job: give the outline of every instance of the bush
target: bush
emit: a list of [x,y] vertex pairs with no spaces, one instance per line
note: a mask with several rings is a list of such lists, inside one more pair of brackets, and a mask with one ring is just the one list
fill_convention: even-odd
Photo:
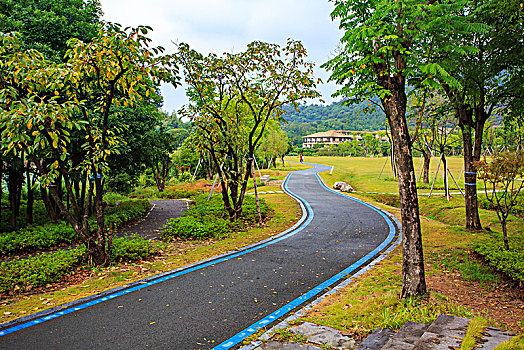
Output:
[[[514,216],[524,217],[524,195],[520,194],[517,199],[517,203],[511,210],[511,214],[516,215]],[[488,201],[485,194],[479,194],[477,198],[478,198],[478,204],[479,208],[484,209],[491,210],[495,210],[495,208],[492,203]]]
[[111,260],[115,262],[119,262],[133,260],[140,260],[156,254],[161,248],[159,243],[150,241],[138,235],[134,235],[126,237],[114,239]]
[[170,219],[165,226],[163,233],[163,237],[166,239],[174,238],[195,239],[216,238],[220,238],[226,235],[230,230],[229,221],[218,217],[214,217],[206,216],[205,219],[200,219],[193,216],[184,216],[174,219]]
[[[68,245],[78,241],[79,238],[72,227],[63,221],[57,224],[51,223],[40,226],[30,226],[18,231],[6,233],[0,235],[0,258],[35,252],[35,251],[44,250],[66,244]],[[129,200],[120,202],[118,206],[110,207],[106,210],[105,221],[107,228],[116,229],[130,222],[137,221],[145,216],[149,210],[151,206],[150,202],[146,200]],[[93,228],[95,219],[92,219],[91,224]]]
[[35,287],[60,281],[77,267],[83,263],[85,255],[85,248],[83,245],[71,250],[62,250],[55,252],[46,253],[30,258],[2,262],[0,266],[0,293],[6,293],[17,288],[24,289],[30,286]]
[[64,222],[56,224],[48,224],[41,226],[33,226],[27,227],[21,230],[0,235],[0,257],[12,256],[24,253],[47,249],[58,246],[62,244],[70,244],[76,241],[78,238],[73,228],[68,224]]
[[111,229],[116,229],[121,227],[128,223],[137,221],[143,218],[147,214],[151,207],[151,203],[147,200],[143,199],[135,199],[131,200],[122,201],[117,205],[113,207],[109,207],[106,211],[105,216],[105,222],[107,226]]
[[475,252],[479,254],[485,258],[489,264],[507,275],[511,278],[517,281],[524,282],[524,252],[521,248],[523,243],[522,239],[518,239],[510,240],[510,250],[506,251],[503,246],[502,235],[495,235],[496,237],[476,243],[473,248]]
[[[254,224],[258,222],[258,216],[255,198],[247,195],[244,200],[242,214],[241,218],[236,223],[231,223],[220,196],[212,197],[210,201],[207,201],[208,196],[204,194],[194,198],[194,205],[179,218],[169,220],[164,228],[163,235],[166,239],[176,238],[193,239],[218,238],[224,237],[233,230],[241,229],[248,225]],[[263,220],[267,217],[271,211],[268,205],[263,199],[259,199],[261,213]]]

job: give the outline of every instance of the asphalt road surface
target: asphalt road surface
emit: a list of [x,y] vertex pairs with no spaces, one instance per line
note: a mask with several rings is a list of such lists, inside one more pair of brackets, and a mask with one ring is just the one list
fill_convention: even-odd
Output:
[[30,326],[20,324],[18,330],[0,337],[0,349],[204,349],[212,348],[225,341],[304,294],[367,255],[387,238],[391,230],[383,215],[365,205],[334,193],[323,188],[315,176],[316,172],[327,170],[326,166],[316,165],[314,169],[293,172],[286,183],[287,190],[303,199],[308,210],[308,224],[290,236],[237,254],[224,257],[178,273],[162,282],[139,286],[114,296],[105,296],[103,303],[96,300],[92,306],[79,304],[78,310],[59,317],[55,315],[48,320],[39,319]]

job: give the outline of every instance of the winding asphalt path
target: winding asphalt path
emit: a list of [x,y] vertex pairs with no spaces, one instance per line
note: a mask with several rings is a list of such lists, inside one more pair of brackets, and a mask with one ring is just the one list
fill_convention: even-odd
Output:
[[144,348],[163,349],[227,349],[233,347],[245,336],[254,333],[259,326],[267,325],[310,298],[317,296],[327,287],[337,283],[341,277],[349,274],[380,251],[394,238],[395,228],[385,215],[365,204],[346,198],[322,186],[315,174],[329,168],[317,164],[313,169],[294,172],[287,178],[284,188],[302,201],[306,214],[300,226],[272,240],[173,272],[103,295],[85,300],[46,316],[38,315],[0,327],[0,349],[140,349]]

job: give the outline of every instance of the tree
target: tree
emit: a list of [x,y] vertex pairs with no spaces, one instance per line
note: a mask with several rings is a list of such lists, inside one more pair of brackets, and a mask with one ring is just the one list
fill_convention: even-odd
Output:
[[65,55],[68,48],[67,41],[74,37],[83,41],[89,41],[96,36],[102,14],[101,6],[98,0],[48,0],[44,1],[34,0],[0,0],[0,32],[19,32],[21,36],[21,43],[22,49],[35,49],[42,53],[46,58],[55,62],[66,62]]
[[279,126],[267,129],[266,133],[263,138],[258,148],[258,151],[265,160],[268,168],[270,167],[270,165],[276,166],[276,159],[280,157],[282,162],[284,165],[284,157],[287,151],[289,146],[288,139],[286,135]]
[[524,153],[522,152],[498,152],[493,155],[492,161],[488,163],[484,160],[475,163],[475,165],[479,173],[478,178],[484,181],[484,185],[485,193],[488,200],[494,207],[502,226],[504,245],[506,250],[510,250],[507,231],[507,219],[511,211],[516,204],[520,192],[524,185],[522,178],[524,175]]
[[433,44],[436,48],[446,47],[451,42],[466,49],[449,51],[443,54],[438,49],[434,50],[436,63],[433,71],[455,111],[455,117],[462,133],[464,151],[466,228],[476,230],[482,229],[478,211],[475,161],[480,161],[484,127],[488,119],[496,108],[503,107],[511,114],[522,114],[524,87],[522,69],[524,58],[524,53],[521,49],[523,28],[521,2],[512,0],[506,1],[488,0],[483,1],[467,2],[453,10],[455,16],[465,16],[468,30],[453,31],[450,25],[443,23],[441,34],[435,37]]
[[[108,158],[111,154],[118,153],[121,141],[116,135],[118,131],[111,128],[109,122],[113,106],[126,106],[149,96],[153,92],[152,88],[162,79],[177,85],[177,67],[172,64],[169,57],[156,55],[163,49],[148,47],[150,40],[146,35],[150,28],[144,27],[122,30],[119,25],[108,23],[101,27],[96,37],[88,44],[73,38],[69,43],[68,65],[57,64],[47,60],[36,50],[20,50],[19,36],[10,34],[2,35],[2,44],[0,54],[2,65],[0,100],[2,106],[0,124],[2,131],[2,143],[6,151],[16,154],[23,151],[36,166],[41,186],[47,187],[61,214],[72,226],[85,245],[92,263],[99,265],[108,263],[111,255],[112,237],[106,229],[104,220],[103,181],[109,170]],[[90,184],[86,203],[78,203],[73,195],[71,176],[75,168],[79,168],[88,176]],[[76,130],[82,130],[86,137],[80,142],[83,153],[81,161],[73,166],[66,147],[71,143],[71,134]],[[59,178],[64,182],[72,210],[67,209],[54,183]],[[92,231],[88,218],[92,200],[96,211],[96,230]]]
[[345,33],[341,41],[342,46],[339,53],[324,65],[332,71],[331,79],[345,86],[335,94],[348,98],[347,103],[357,103],[377,96],[380,100],[380,106],[384,111],[390,128],[398,177],[403,235],[403,280],[401,298],[426,294],[422,245],[416,182],[412,157],[412,146],[406,119],[407,98],[406,93],[406,81],[422,68],[417,53],[424,50],[439,18],[434,16],[437,7],[434,1],[423,3],[416,1],[348,1],[334,0],[335,8],[331,15],[333,19],[340,19],[340,27]]
[[[67,42],[72,37],[85,41],[89,41],[96,35],[102,14],[99,2],[95,0],[51,0],[47,1],[25,0],[16,1],[4,0],[0,2],[0,32],[20,32],[20,50],[35,49],[42,53],[44,57],[55,62],[66,62],[65,53],[68,49]],[[6,172],[12,175],[6,179],[12,182],[7,188],[15,188],[14,183],[22,185],[24,181],[23,173],[18,173],[21,178],[15,178],[16,169],[11,168],[21,161],[31,168],[29,163],[21,153],[17,156],[11,154],[3,158],[8,162],[1,165],[5,171],[0,171],[0,184],[2,180],[2,172]],[[54,210],[56,206],[52,198],[48,198],[48,191],[42,187],[41,193],[52,220],[57,220]],[[27,219],[32,216],[32,190],[28,182],[29,178],[26,173],[25,180],[28,190]],[[21,204],[17,201],[11,209],[13,223],[15,223]],[[10,198],[17,199],[22,196],[9,194]],[[58,180],[56,184],[60,192],[62,184]],[[70,150],[74,155],[78,150]],[[1,148],[0,153],[5,152]]]
[[306,62],[307,52],[299,41],[288,40],[287,45],[282,48],[278,45],[256,41],[249,44],[246,51],[235,54],[226,54],[222,57],[211,54],[206,57],[192,49],[186,44],[180,44],[176,60],[184,69],[185,80],[189,87],[187,93],[191,103],[180,112],[193,122],[196,128],[196,145],[208,151],[219,174],[222,187],[222,198],[230,220],[235,221],[240,217],[244,198],[254,159],[254,153],[262,138],[267,125],[270,120],[281,122],[283,113],[282,107],[287,104],[297,105],[299,101],[319,96],[313,76],[313,64]]

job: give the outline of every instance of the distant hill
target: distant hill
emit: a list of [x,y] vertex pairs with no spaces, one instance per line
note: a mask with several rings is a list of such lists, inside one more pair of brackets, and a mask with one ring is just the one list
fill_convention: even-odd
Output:
[[368,114],[361,111],[368,106],[367,102],[358,105],[344,106],[339,102],[335,102],[329,105],[298,105],[298,112],[291,106],[287,106],[283,109],[287,112],[284,117],[287,122],[282,125],[282,128],[295,145],[302,145],[302,136],[318,132],[330,130],[372,131],[381,130],[385,129],[385,116],[382,111],[377,110]]

